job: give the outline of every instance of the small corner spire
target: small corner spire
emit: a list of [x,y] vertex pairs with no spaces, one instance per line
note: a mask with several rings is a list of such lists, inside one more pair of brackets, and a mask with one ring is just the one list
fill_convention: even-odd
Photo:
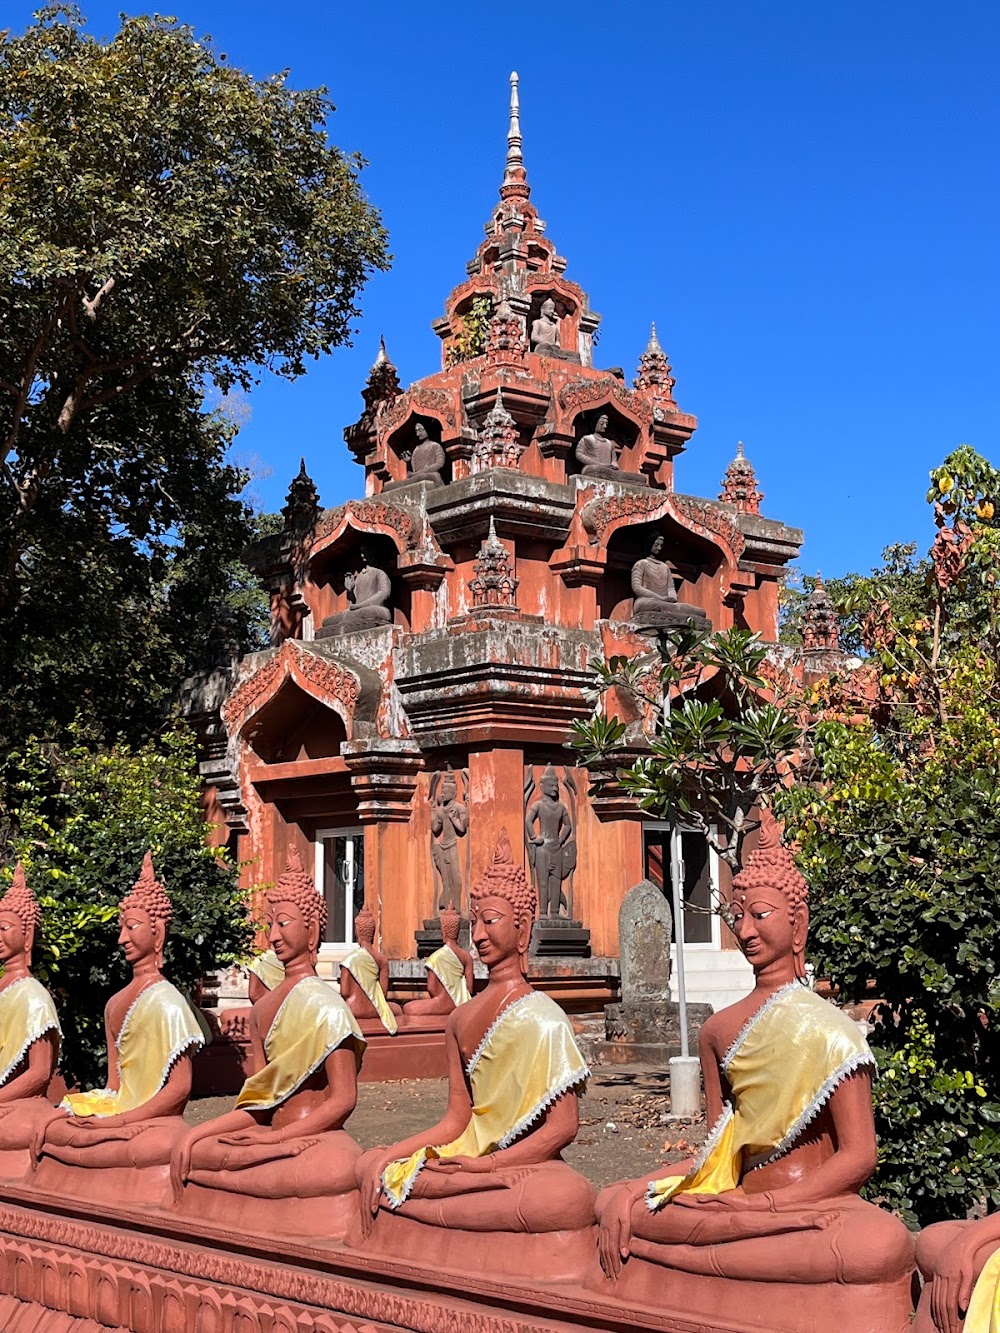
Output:
[[663,353],[663,350],[658,339],[655,322],[652,321],[650,334],[646,349],[647,354]]
[[758,490],[755,472],[751,462],[745,456],[743,442],[738,441],[736,456],[729,465],[722,480],[722,489],[719,495],[719,499],[734,506],[741,513],[760,514],[760,504],[764,497],[763,493]]

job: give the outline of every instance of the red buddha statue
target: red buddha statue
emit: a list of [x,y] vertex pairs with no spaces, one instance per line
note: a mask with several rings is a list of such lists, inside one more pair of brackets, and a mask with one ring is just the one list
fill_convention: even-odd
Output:
[[755,970],[755,988],[747,998],[713,1015],[701,1030],[700,1055],[711,1134],[698,1159],[664,1167],[663,1179],[643,1179],[607,1188],[598,1199],[601,1265],[609,1280],[601,1289],[633,1303],[664,1305],[704,1322],[713,1318],[738,1320],[748,1307],[765,1301],[776,1327],[807,1327],[815,1333],[902,1333],[910,1321],[913,1241],[901,1221],[858,1197],[878,1162],[870,1084],[874,1061],[856,1023],[805,986],[804,950],[808,925],[808,888],[781,842],[777,821],[765,809],[758,846],[733,882],[732,919],[737,942]]
[[444,944],[426,959],[428,994],[426,998],[410,1001],[404,1007],[404,1015],[422,1017],[451,1014],[457,1007],[470,999],[474,986],[474,964],[471,954],[458,944],[461,916],[455,911],[445,910],[440,913],[439,919]]
[[294,850],[284,873],[267,896],[269,943],[284,972],[280,981],[257,1000],[251,1010],[252,1069],[231,1112],[190,1130],[174,1150],[171,1173],[174,1204],[188,1215],[270,1232],[331,1236],[342,1231],[357,1210],[355,1168],[362,1149],[342,1128],[357,1104],[357,1078],[365,1043],[354,1017],[333,986],[316,976],[316,959],[326,920],[326,905]]
[[[550,1280],[578,1279],[592,1256],[593,1188],[561,1159],[561,1151],[574,1139],[578,1126],[578,1096],[589,1075],[566,1015],[551,998],[532,989],[525,977],[528,947],[538,901],[521,868],[514,865],[509,840],[503,831],[493,862],[471,894],[472,940],[490,975],[486,990],[455,1009],[445,1029],[450,1093],[444,1118],[437,1125],[399,1143],[367,1152],[359,1163],[363,1233],[375,1247],[445,1267],[466,1264],[481,1266],[487,1253],[494,1271],[521,1275],[540,1265]],[[482,1233],[502,1233],[492,1247],[484,1246]]]
[[391,1036],[396,1033],[398,1026],[397,1018],[402,1012],[401,1006],[386,999],[389,982],[388,958],[375,947],[376,923],[374,916],[366,904],[354,921],[357,944],[340,963],[340,992],[349,1009],[359,1021],[382,1026]]
[[155,873],[148,851],[138,880],[119,906],[120,944],[133,972],[131,983],[109,1000],[105,1010],[108,1056],[107,1085],[105,1089],[68,1094],[35,1142],[40,1160],[32,1183],[55,1192],[117,1198],[127,1202],[153,1202],[165,1187],[171,1151],[186,1129],[182,1116],[192,1087],[191,1057],[205,1042],[204,1031],[189,1001],[163,976],[163,951],[172,916],[171,902]]
[[924,1285],[912,1333],[990,1333],[1000,1325],[1000,1215],[994,1214],[977,1221],[946,1221],[926,1227],[917,1238],[916,1252],[918,1266],[924,1279]]
[[36,898],[27,885],[22,865],[18,863],[10,886],[0,901],[0,963],[4,967],[0,984],[0,1175],[22,1175],[30,1165],[29,1149],[37,1132],[52,1116],[54,1110],[45,1096],[57,1063],[61,1033],[56,1009],[49,993],[31,974],[33,944],[40,924],[40,910]]

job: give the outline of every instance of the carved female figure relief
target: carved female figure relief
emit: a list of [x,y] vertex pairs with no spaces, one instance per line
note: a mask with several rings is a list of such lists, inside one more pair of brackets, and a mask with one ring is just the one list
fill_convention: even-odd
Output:
[[[435,874],[437,909],[462,913],[465,881],[461,839],[465,838],[469,824],[469,812],[467,804],[459,799],[458,778],[450,766],[445,772],[438,771],[432,775],[430,785],[431,820],[431,857]],[[468,783],[467,775],[462,772],[466,790]]]

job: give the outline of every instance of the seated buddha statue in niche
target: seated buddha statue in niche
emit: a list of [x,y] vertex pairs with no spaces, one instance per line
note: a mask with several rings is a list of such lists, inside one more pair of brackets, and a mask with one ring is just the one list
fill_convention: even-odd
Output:
[[[175,1146],[171,1164],[172,1200],[190,1215],[242,1220],[248,1225],[300,1230],[310,1224],[309,1200],[324,1204],[355,1191],[355,1165],[362,1150],[342,1128],[356,1105],[357,1079],[365,1044],[355,1019],[333,986],[316,976],[316,960],[326,918],[326,905],[294,849],[285,871],[267,895],[268,941],[283,969],[283,976],[253,1004],[250,1019],[252,1069],[231,1112],[189,1130]],[[329,1235],[330,1212],[322,1211],[324,1234]],[[293,1208],[275,1212],[277,1200],[288,1200]]]
[[417,422],[414,427],[415,445],[412,450],[405,450],[400,455],[401,459],[408,464],[408,473],[403,478],[393,481],[385,482],[381,488],[384,492],[417,483],[423,482],[437,488],[445,484],[442,473],[446,464],[446,455],[442,445],[430,437],[427,430],[421,422]]
[[[757,848],[733,882],[732,919],[737,942],[754,969],[755,988],[747,998],[713,1015],[702,1028],[699,1048],[711,1134],[698,1158],[664,1168],[664,1176],[611,1186],[598,1197],[600,1263],[605,1273],[628,1289],[630,1255],[663,1267],[663,1294],[680,1291],[692,1318],[698,1312],[689,1302],[714,1279],[730,1279],[731,1299],[740,1300],[740,1283],[765,1282],[779,1327],[797,1327],[794,1317],[782,1318],[783,1283],[809,1287],[857,1285],[873,1322],[851,1323],[852,1331],[906,1328],[914,1243],[901,1221],[858,1197],[876,1167],[877,1153],[871,1098],[872,1056],[856,1022],[805,986],[804,952],[808,922],[808,888],[782,844],[777,820],[765,809]],[[809,1310],[809,1329],[819,1332],[848,1326],[832,1300],[828,1309]],[[685,1285],[681,1274],[698,1275],[704,1282]]]
[[454,1010],[446,1029],[450,1099],[443,1119],[435,1126],[394,1145],[367,1151],[359,1165],[363,1226],[369,1234],[379,1212],[387,1211],[432,1227],[478,1232],[543,1233],[588,1228],[593,1220],[593,1192],[591,1184],[561,1160],[560,1153],[574,1139],[578,1126],[578,1094],[589,1075],[566,1015],[551,998],[532,989],[525,977],[530,934],[538,903],[522,869],[514,865],[506,832],[502,831],[493,862],[471,894],[472,940],[489,973],[487,989]]
[[583,475],[614,480],[619,479],[623,476],[619,461],[621,446],[608,436],[609,418],[607,414],[600,414],[592,432],[582,437],[577,443],[575,453]]
[[40,909],[34,895],[27,885],[23,868],[18,862],[12,882],[0,902],[0,963],[4,967],[0,984],[0,1167],[20,1175],[29,1165],[28,1151],[37,1130],[52,1118],[53,1110],[45,1095],[57,1063],[61,1032],[56,1010],[50,994],[31,973],[33,943],[40,924]]
[[398,1026],[397,1017],[402,1011],[400,1005],[387,1001],[386,994],[389,983],[388,958],[375,947],[376,921],[369,908],[365,905],[354,921],[357,944],[340,963],[340,991],[344,1000],[356,1019],[379,1024],[392,1036],[396,1033]]
[[450,1014],[459,1006],[469,1001],[474,987],[474,964],[471,954],[458,944],[461,921],[460,913],[450,910],[442,910],[439,916],[443,945],[426,959],[428,993],[426,998],[410,1001],[403,1008],[407,1016],[425,1017]]
[[[139,879],[119,906],[120,944],[133,972],[131,983],[109,1000],[105,1010],[108,1056],[107,1086],[103,1089],[66,1094],[36,1145],[40,1159],[34,1180],[40,1186],[69,1192],[99,1189],[106,1198],[111,1181],[105,1173],[112,1168],[164,1168],[153,1174],[162,1186],[173,1147],[187,1130],[182,1118],[192,1086],[191,1058],[207,1039],[190,1002],[163,975],[163,954],[173,908],[147,852]],[[66,1175],[65,1166],[94,1169],[94,1180],[88,1183],[83,1172]],[[139,1190],[139,1178],[129,1180]]]

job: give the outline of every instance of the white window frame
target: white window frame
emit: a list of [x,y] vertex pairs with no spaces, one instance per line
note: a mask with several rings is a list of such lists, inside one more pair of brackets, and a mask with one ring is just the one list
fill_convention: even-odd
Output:
[[[718,853],[706,835],[710,881],[711,921],[711,940],[697,943],[685,939],[685,951],[720,951],[722,946],[721,919],[719,913],[721,894]],[[669,866],[665,868],[670,874],[675,863],[683,864],[680,835],[684,833],[701,833],[699,829],[665,820],[645,820],[642,825],[644,832],[670,832],[670,853]],[[643,857],[645,862],[645,839],[644,835]],[[672,942],[671,949],[674,953],[676,946]],[[672,902],[672,898],[668,896],[668,901]]]
[[[326,870],[324,847],[324,840],[339,837],[364,837],[363,827],[359,825],[318,828],[315,833],[314,880],[318,894],[324,895],[326,890],[325,878]],[[320,956],[339,960],[354,945],[353,914],[353,893],[347,895],[345,903],[345,919],[338,927],[345,937],[341,940],[322,941],[320,948]],[[331,929],[335,923],[330,922]]]

